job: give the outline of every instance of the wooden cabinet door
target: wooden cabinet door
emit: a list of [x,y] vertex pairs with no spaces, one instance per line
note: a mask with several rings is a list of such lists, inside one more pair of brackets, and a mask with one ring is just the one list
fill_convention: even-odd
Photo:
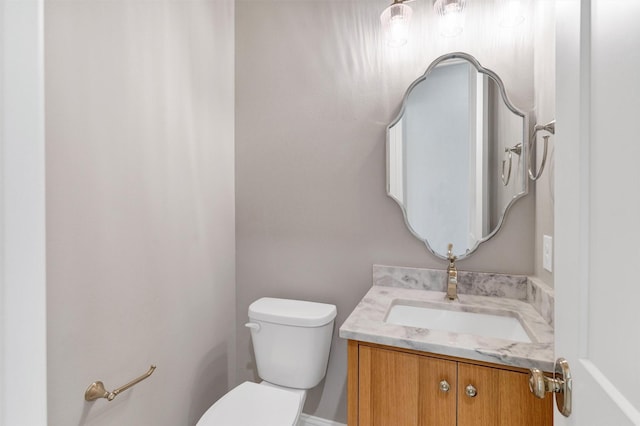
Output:
[[419,357],[415,355],[364,346],[359,347],[359,399],[358,426],[418,426],[419,364]]
[[[458,426],[498,426],[499,413],[497,409],[499,401],[499,386],[497,370],[485,367],[459,363],[458,366]],[[472,397],[467,395],[467,386],[472,386],[476,391],[476,395]]]
[[[456,409],[457,403],[456,399],[457,389],[457,362],[428,357],[420,357],[419,364],[419,372],[420,376],[419,385],[419,426],[456,426]],[[441,390],[440,383],[444,381],[449,385],[449,391]]]
[[522,373],[497,369],[498,376],[499,398],[498,410],[500,414],[499,422],[495,425],[504,426],[516,425],[529,426],[553,426],[553,395],[548,393],[544,400],[537,398],[530,392],[528,381],[530,376],[526,373]]
[[[468,364],[458,363],[458,426],[552,426],[553,422],[552,399],[549,394],[543,401],[534,397],[528,389],[528,374]],[[474,397],[467,395],[466,389],[469,385],[473,386],[477,393]]]
[[[456,363],[422,356],[360,345],[359,349],[358,426],[456,426],[456,390]],[[450,384],[450,389],[447,393],[440,390],[440,383],[444,379]]]

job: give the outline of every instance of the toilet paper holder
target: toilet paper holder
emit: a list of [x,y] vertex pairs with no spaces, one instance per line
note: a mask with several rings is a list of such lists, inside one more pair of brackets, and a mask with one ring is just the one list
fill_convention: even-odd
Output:
[[110,392],[106,391],[105,387],[102,381],[97,381],[91,384],[87,389],[84,396],[86,401],[93,401],[100,398],[105,398],[109,401],[111,401],[120,393],[130,388],[149,377],[157,367],[155,365],[151,365],[149,369],[145,374]]

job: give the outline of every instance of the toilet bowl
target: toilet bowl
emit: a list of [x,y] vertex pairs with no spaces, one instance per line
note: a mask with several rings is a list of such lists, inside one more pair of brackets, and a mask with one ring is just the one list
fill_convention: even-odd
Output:
[[244,382],[226,394],[207,410],[196,425],[199,426],[295,426],[302,410],[306,394],[304,390],[277,388],[264,383],[259,384],[251,382]]
[[287,299],[263,298],[252,303],[249,308],[249,323],[245,324],[251,332],[258,374],[264,381],[260,383],[244,382],[227,393],[210,407],[198,421],[197,426],[295,426],[302,410],[306,396],[306,390],[315,387],[325,376],[327,367],[336,309],[335,305]]

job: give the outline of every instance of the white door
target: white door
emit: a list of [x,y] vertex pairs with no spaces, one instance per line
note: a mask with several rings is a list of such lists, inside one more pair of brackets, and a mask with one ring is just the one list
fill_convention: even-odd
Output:
[[556,426],[615,426],[640,425],[640,260],[640,0],[557,0],[556,54],[557,58],[557,131],[555,137],[555,219],[556,355],[568,359],[573,375],[573,412],[568,419],[555,412]]
[[0,426],[43,426],[47,424],[46,319],[45,244],[45,188],[43,43],[42,0],[22,0],[6,1],[0,0]]

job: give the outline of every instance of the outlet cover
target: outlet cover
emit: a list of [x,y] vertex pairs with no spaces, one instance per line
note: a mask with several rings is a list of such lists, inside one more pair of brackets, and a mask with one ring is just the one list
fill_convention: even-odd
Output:
[[553,241],[552,237],[547,235],[543,235],[543,268],[548,271],[552,273],[553,255]]

